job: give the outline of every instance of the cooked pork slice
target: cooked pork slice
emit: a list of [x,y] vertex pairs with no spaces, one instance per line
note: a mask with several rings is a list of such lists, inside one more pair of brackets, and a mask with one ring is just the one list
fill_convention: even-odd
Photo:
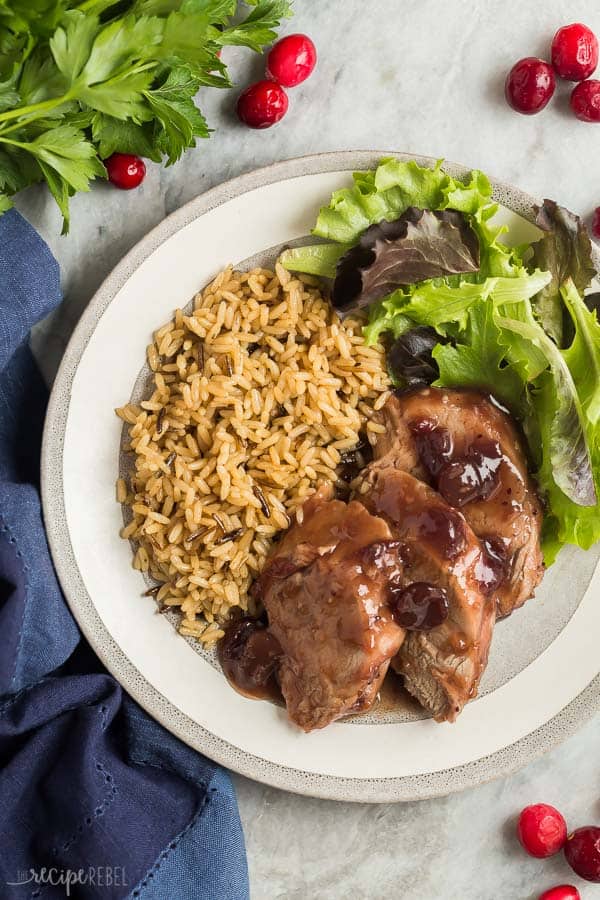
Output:
[[[366,471],[361,498],[370,511],[388,521],[394,537],[404,545],[403,584],[438,596],[440,588],[447,598],[448,616],[442,623],[428,630],[409,630],[392,667],[404,676],[406,689],[439,721],[453,721],[468,701],[476,696],[480,678],[486,665],[495,617],[495,604],[481,589],[479,572],[482,562],[482,547],[461,512],[451,507],[428,485],[401,469],[375,464]],[[406,588],[398,592],[399,602],[406,594]]]
[[295,524],[285,534],[268,561],[258,585],[269,618],[269,629],[279,643],[281,650],[278,678],[290,719],[306,731],[321,728],[344,715],[367,710],[374,701],[391,659],[398,651],[404,637],[404,630],[396,624],[386,603],[389,584],[399,582],[402,572],[402,548],[383,519],[370,514],[360,502],[346,503],[328,498],[321,491],[304,504],[302,524]]
[[484,585],[497,602],[499,616],[506,616],[532,596],[543,575],[543,564],[540,545],[542,507],[534,485],[528,473],[526,459],[518,434],[509,416],[487,396],[475,391],[442,389],[430,387],[397,393],[388,400],[382,412],[386,433],[381,435],[375,448],[376,466],[392,466],[425,480],[440,492],[449,504],[459,509],[484,546],[486,560],[482,570]]

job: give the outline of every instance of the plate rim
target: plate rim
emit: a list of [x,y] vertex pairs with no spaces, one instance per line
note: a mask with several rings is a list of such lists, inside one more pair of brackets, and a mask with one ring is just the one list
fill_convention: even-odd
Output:
[[[510,774],[547,752],[577,731],[600,709],[600,673],[552,719],[514,743],[478,760],[430,774],[375,779],[352,778],[301,772],[243,751],[213,734],[180,710],[143,676],[110,634],[86,589],[74,555],[67,525],[63,486],[63,449],[69,405],[63,403],[97,323],[129,278],[159,246],[196,219],[230,199],[266,185],[307,175],[369,168],[382,158],[394,157],[432,166],[437,158],[393,151],[345,150],[301,156],[267,165],[216,185],[171,213],[132,247],[105,278],[87,305],[70,339],[57,372],[46,413],[41,455],[41,491],[43,512],[51,554],[66,601],[82,633],[109,672],[145,711],[185,743],[232,771],[268,785],[307,796],[346,801],[373,802],[410,801],[445,796]],[[505,189],[529,207],[540,201],[518,188],[495,178],[489,178],[495,189]],[[470,167],[444,160],[445,168],[460,174],[471,171]],[[600,252],[593,249],[598,264]]]

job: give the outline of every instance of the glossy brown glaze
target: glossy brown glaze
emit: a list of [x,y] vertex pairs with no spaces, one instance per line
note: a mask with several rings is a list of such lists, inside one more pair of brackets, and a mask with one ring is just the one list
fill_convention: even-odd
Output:
[[[301,524],[294,524],[275,547],[252,592],[263,601],[270,625],[243,620],[229,629],[218,651],[228,679],[246,696],[285,700],[290,718],[306,731],[323,727],[338,718],[364,712],[391,692],[382,686],[391,661],[408,691],[438,720],[454,720],[466,703],[475,696],[486,662],[497,610],[504,615],[529,597],[542,574],[539,541],[541,507],[528,475],[518,436],[507,415],[480,393],[426,388],[400,394],[389,399],[381,415],[387,432],[378,439],[374,461],[362,469],[355,500],[349,503],[331,499],[331,490],[321,489],[304,504]],[[354,479],[366,459],[355,454],[345,459],[341,478]],[[405,696],[396,675],[394,697]]]
[[[369,514],[361,503],[330,500],[326,493],[319,492],[303,505],[303,524],[296,524],[286,532],[272,554],[261,580],[262,599],[269,618],[269,628],[281,646],[282,656],[278,676],[290,718],[306,731],[321,728],[342,716],[367,710],[375,699],[390,662],[402,643],[404,632],[394,621],[387,604],[387,585],[403,577],[403,548],[383,519]],[[286,561],[283,570],[296,567],[292,574],[280,578],[281,560]]]
[[473,502],[490,500],[500,489],[500,469],[505,458],[498,442],[479,439],[473,442],[464,455],[456,457],[441,470],[437,479],[437,490],[452,507],[461,508]]
[[402,586],[391,585],[388,589],[389,595],[389,602],[395,621],[402,627],[410,631],[429,631],[439,626],[448,618],[449,608],[448,596],[445,589],[427,582],[414,582],[408,585]]
[[440,496],[423,482],[399,470],[378,467],[364,474],[369,489],[361,495],[368,508],[378,515],[383,516],[392,523],[395,537],[412,547],[421,547],[445,560],[455,560],[463,554],[468,542],[466,521],[460,512],[450,507]]
[[510,579],[511,563],[508,546],[503,539],[498,537],[482,537],[480,541],[483,552],[481,562],[478,567],[478,579],[484,591],[488,594],[495,594]]
[[[525,454],[517,431],[509,416],[487,396],[475,391],[442,389],[430,387],[402,392],[391,397],[381,414],[387,431],[377,442],[374,465],[394,466],[428,482],[459,508],[477,537],[494,542],[501,554],[491,554],[487,573],[482,569],[483,587],[492,591],[497,603],[499,616],[507,615],[532,596],[543,575],[540,539],[542,507],[534,485],[528,473]],[[494,569],[495,586],[489,576],[490,568]]]
[[464,550],[467,542],[464,521],[460,515],[449,506],[436,505],[424,506],[418,505],[416,510],[411,503],[410,510],[407,514],[406,522],[425,543],[436,550],[445,559],[454,561]]
[[[394,467],[377,464],[364,473],[366,491],[360,495],[370,511],[386,518],[395,537],[404,544],[404,584],[425,583],[443,591],[448,603],[448,616],[442,623],[428,631],[410,631],[392,664],[395,670],[404,676],[406,688],[439,720],[454,720],[468,700],[476,695],[478,683],[486,664],[495,618],[495,604],[484,595],[477,577],[482,560],[482,547],[460,512],[449,507],[440,495],[422,481]],[[430,522],[451,524],[451,528],[431,527]],[[440,540],[440,531],[446,536]]]
[[426,418],[418,420],[411,421],[409,425],[415,444],[419,460],[431,478],[437,478],[445,466],[452,462],[454,455],[454,443],[448,430],[437,425],[434,420]]
[[281,656],[281,648],[276,639],[264,624],[256,619],[242,618],[230,623],[217,647],[218,658],[224,673],[232,686],[241,694],[252,699],[267,699],[281,702],[281,693],[277,679],[277,672]]

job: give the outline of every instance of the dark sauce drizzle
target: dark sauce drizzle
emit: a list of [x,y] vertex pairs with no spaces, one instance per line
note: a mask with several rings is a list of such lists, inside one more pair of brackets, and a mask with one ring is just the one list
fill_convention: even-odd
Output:
[[500,446],[497,442],[478,436],[463,455],[455,455],[452,438],[448,430],[429,420],[421,420],[411,424],[419,459],[429,474],[436,488],[449,504],[459,508],[470,502],[490,499],[497,490],[500,483],[500,467],[504,457]]
[[277,671],[282,653],[279,643],[262,621],[247,617],[231,622],[227,627],[224,636],[218,644],[217,651],[220,664],[230,684],[240,693],[247,697],[255,699],[268,699],[277,702],[281,702],[281,693],[277,679]]
[[[504,456],[498,443],[479,436],[462,456],[456,456],[451,434],[431,420],[424,419],[410,424],[419,457],[434,486],[451,507],[459,508],[470,502],[490,499],[499,488],[499,471]],[[283,651],[265,621],[247,617],[230,622],[218,647],[218,657],[224,673],[233,687],[247,697],[282,702],[277,672]],[[427,631],[442,625],[449,615],[449,600],[445,589],[426,582],[402,583],[403,547],[398,541],[381,541],[364,548],[361,561],[364,566],[388,571],[388,602],[395,620],[406,630]],[[466,539],[461,514],[433,508],[419,515],[418,528],[422,535],[448,559],[454,558],[464,547]],[[481,538],[482,554],[477,567],[477,578],[484,592],[491,593],[508,578],[511,564],[501,539],[493,537]],[[340,482],[349,484],[372,459],[372,449],[368,441],[362,439],[356,448],[342,456],[338,472]],[[289,559],[274,561],[267,574],[272,578],[286,578],[298,569]],[[254,596],[260,596],[264,588],[263,579],[259,577],[250,590]]]
[[476,577],[484,593],[492,593],[510,577],[511,562],[502,539],[495,537],[485,537],[480,540],[482,547],[482,555],[477,565]]
[[405,587],[390,587],[390,604],[394,618],[399,625],[408,630],[428,631],[441,625],[447,619],[449,612],[449,601],[445,589],[426,582],[415,582]]

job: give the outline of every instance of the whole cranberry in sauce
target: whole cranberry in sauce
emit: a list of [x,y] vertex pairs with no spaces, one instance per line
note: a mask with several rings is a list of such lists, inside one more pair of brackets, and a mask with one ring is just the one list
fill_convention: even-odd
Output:
[[595,123],[600,122],[600,80],[589,79],[576,85],[572,92],[570,100],[571,108],[577,118],[584,122]]
[[594,212],[592,222],[592,234],[596,239],[600,239],[600,207],[597,207]]
[[451,506],[460,507],[470,502],[489,499],[499,486],[499,471],[503,455],[498,443],[486,440],[481,440],[470,448],[464,456],[456,458],[441,471],[438,481],[438,491]]
[[554,69],[561,78],[572,81],[582,81],[592,75],[598,65],[598,42],[594,33],[585,25],[581,23],[574,23],[561,28],[556,32],[552,44],[551,56]]
[[280,693],[276,677],[276,673],[282,653],[279,643],[265,625],[257,619],[243,618],[229,624],[217,648],[218,657],[224,673],[233,687],[245,696],[257,699],[280,699]]
[[549,102],[555,92],[555,78],[552,66],[544,60],[533,57],[528,57],[517,62],[510,71],[507,77],[505,85],[505,94],[507,102],[516,111],[526,115],[532,115],[542,110]]
[[446,591],[442,588],[426,582],[416,582],[406,587],[390,587],[390,604],[394,618],[399,625],[408,630],[428,631],[439,626],[447,619],[449,611],[449,603]]
[[429,420],[421,420],[411,423],[410,427],[413,434],[420,461],[432,478],[437,477],[446,464],[452,460],[453,450],[453,443],[452,438],[448,430]]

